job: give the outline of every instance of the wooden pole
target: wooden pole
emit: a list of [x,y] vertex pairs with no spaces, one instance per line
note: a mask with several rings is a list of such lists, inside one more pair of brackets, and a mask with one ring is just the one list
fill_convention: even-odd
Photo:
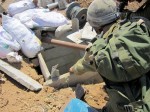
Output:
[[49,43],[49,44],[53,44],[65,47],[73,48],[77,49],[84,50],[87,48],[87,45],[80,44],[76,44],[71,42],[61,41],[62,40],[52,39],[47,37],[43,37],[45,38],[42,38],[42,42]]

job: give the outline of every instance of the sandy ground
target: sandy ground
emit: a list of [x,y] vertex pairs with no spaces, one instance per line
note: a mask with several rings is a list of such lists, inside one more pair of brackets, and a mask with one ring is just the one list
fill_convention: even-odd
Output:
[[[71,87],[60,89],[58,90],[51,87],[44,87],[41,91],[37,92],[32,92],[27,89],[9,77],[8,78],[6,74],[4,74],[4,78],[7,80],[4,82],[0,81],[0,112],[59,112],[60,110],[62,111],[65,106],[70,100],[70,99],[75,98],[75,91],[74,93],[75,87]],[[86,94],[84,98],[87,103],[92,106],[98,109],[99,109],[105,105],[106,101],[104,100],[107,95],[106,94],[103,90],[103,85],[101,84],[94,84],[96,85],[90,84],[92,85],[83,85],[86,91]],[[44,80],[42,75],[40,75],[40,73],[35,70],[32,63],[30,63],[29,59],[25,58],[24,59],[21,64],[12,64],[13,66],[26,74],[30,76],[37,81],[42,84],[43,84]],[[14,0],[5,0],[7,1],[3,4],[1,5],[5,8],[3,9],[7,9],[8,5]],[[91,0],[87,1],[87,3],[82,3],[87,7]],[[87,0],[79,0],[79,2],[83,2]],[[4,73],[0,72],[0,77],[3,75],[3,74]]]
[[[8,78],[6,82],[3,84],[1,84],[0,103],[0,111],[3,112],[59,112],[61,108],[63,108],[68,101],[69,103],[69,100],[75,97],[74,92],[75,87],[70,87],[58,90],[55,89],[51,87],[44,87],[44,89],[37,93],[36,93],[29,91],[25,88],[14,81],[12,79]],[[104,99],[106,95],[103,91],[102,89],[102,85],[100,84],[97,84],[93,85],[83,85],[83,86],[86,90],[87,91],[85,97],[84,97],[86,102],[90,105],[98,109],[105,105],[106,101]]]
[[79,4],[80,2],[81,7],[88,7],[91,3],[93,0],[76,0]]
[[[60,89],[58,90],[51,87],[44,87],[41,91],[37,92],[32,92],[27,89],[6,75],[5,76],[6,80],[3,84],[1,81],[0,86],[0,112],[59,112],[61,108],[64,108],[66,104],[71,100],[69,99],[75,98],[75,91],[74,93],[75,87],[71,87]],[[104,100],[107,95],[106,94],[103,90],[103,85],[101,84],[92,84],[90,85],[82,85],[85,89],[86,90],[86,94],[84,98],[87,103],[93,107],[99,109],[105,105],[106,101]],[[30,61],[25,60],[20,64],[13,64],[13,66],[19,69],[23,72],[27,74],[42,84],[43,82],[43,77],[37,73],[35,69],[33,69],[32,64],[28,62]]]

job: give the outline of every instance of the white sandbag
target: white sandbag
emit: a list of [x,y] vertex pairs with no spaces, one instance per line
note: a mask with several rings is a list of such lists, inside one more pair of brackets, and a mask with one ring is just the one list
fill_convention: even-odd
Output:
[[17,14],[13,16],[15,18],[21,21],[21,23],[23,23],[26,27],[31,28],[33,28],[37,26],[37,24],[31,19],[33,18],[35,14],[40,13],[44,12],[42,13],[44,13],[48,11],[49,13],[49,10],[41,8],[36,8],[34,9],[29,9],[23,12]]
[[7,44],[2,44],[0,41],[0,57],[1,59],[5,59],[7,54],[11,52],[12,52],[12,51]]
[[19,56],[17,52],[14,52],[12,49],[11,50],[7,44],[2,44],[0,41],[0,59],[7,59],[9,63],[10,62],[12,63],[16,62],[14,63],[21,62],[22,61],[22,57],[20,55]]
[[35,15],[34,16],[33,21],[37,23],[39,26],[48,27],[57,27],[62,25],[67,24],[68,21],[67,21],[66,17],[61,14],[57,12],[49,12],[45,13],[39,13]]
[[22,61],[22,56],[18,55],[18,53],[16,52],[11,52],[6,55],[7,60],[11,63],[17,63]]
[[2,24],[4,29],[14,38],[18,41],[21,46],[21,49],[25,56],[29,57],[27,58],[32,58],[36,56],[36,55],[41,49],[41,41],[35,36],[34,32],[27,28],[18,20],[14,18],[7,16],[3,15],[2,20]]
[[0,26],[0,43],[5,45],[9,47],[12,51],[19,51],[21,48],[20,44],[13,38],[12,37],[9,33],[4,30],[2,26]]
[[[6,59],[10,62],[20,62],[22,60],[21,56],[19,56],[17,52],[13,52],[16,51],[17,51],[21,49],[21,47],[18,42],[11,37],[0,25],[0,58],[3,59],[8,58]],[[12,54],[15,54],[13,57]]]
[[13,16],[18,13],[20,13],[26,10],[35,8],[36,7],[34,3],[33,4],[32,0],[23,0],[16,2],[9,5],[8,10],[8,15],[9,13],[12,17]]

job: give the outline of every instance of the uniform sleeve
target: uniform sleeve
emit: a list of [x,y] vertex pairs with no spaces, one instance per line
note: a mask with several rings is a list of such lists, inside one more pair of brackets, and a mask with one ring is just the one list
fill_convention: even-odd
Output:
[[74,74],[77,75],[81,75],[89,71],[91,71],[95,72],[96,70],[96,68],[94,64],[90,64],[91,59],[90,61],[89,56],[87,52],[86,52],[84,56],[84,57],[77,61],[77,63],[73,66]]

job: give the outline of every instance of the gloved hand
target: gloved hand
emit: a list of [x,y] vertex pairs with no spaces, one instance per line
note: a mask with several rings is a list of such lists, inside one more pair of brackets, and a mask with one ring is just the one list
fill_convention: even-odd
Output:
[[77,63],[71,67],[69,71],[75,74],[76,75],[81,75],[89,71],[91,71],[95,72],[96,70],[96,68],[94,64],[91,65],[90,63],[89,54],[86,52],[84,56],[84,57],[77,61]]

